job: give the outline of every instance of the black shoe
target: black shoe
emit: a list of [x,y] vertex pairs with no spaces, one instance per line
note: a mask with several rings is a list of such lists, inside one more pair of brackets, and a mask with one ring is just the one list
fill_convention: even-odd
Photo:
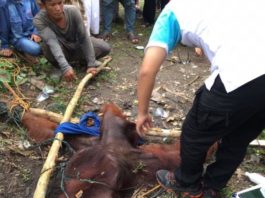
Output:
[[156,173],[156,177],[159,184],[165,189],[169,192],[176,191],[182,191],[184,190],[177,181],[175,177],[174,173],[166,170],[158,170]]
[[204,198],[221,198],[220,192],[217,190],[211,189],[207,188],[209,189],[204,189]]
[[109,32],[104,32],[104,33],[99,35],[98,38],[100,38],[104,40],[105,41],[109,41],[111,37],[111,33]]
[[189,188],[181,186],[181,185],[176,179],[174,173],[166,170],[160,170],[156,172],[156,177],[159,184],[168,192],[172,192],[174,191],[180,193],[181,196],[179,197],[186,198],[202,198],[203,193],[202,192],[201,188],[199,186],[196,188]]

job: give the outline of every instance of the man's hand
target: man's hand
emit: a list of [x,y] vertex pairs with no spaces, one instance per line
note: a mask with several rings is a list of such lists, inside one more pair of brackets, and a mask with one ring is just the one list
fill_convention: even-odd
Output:
[[194,52],[195,50],[195,55],[198,57],[202,57],[203,55],[203,50],[201,48],[195,47]]
[[150,115],[149,114],[143,115],[138,114],[136,122],[136,126],[137,132],[142,138],[144,135],[144,133],[150,129],[152,125],[152,119]]
[[63,76],[66,81],[69,82],[77,78],[76,77],[76,76],[73,69],[71,68],[67,70],[64,74],[64,76]]
[[97,68],[95,67],[88,67],[87,71],[85,72],[90,73],[94,76],[97,74]]
[[41,41],[41,37],[35,34],[32,34],[31,36],[31,40],[37,43],[39,43]]

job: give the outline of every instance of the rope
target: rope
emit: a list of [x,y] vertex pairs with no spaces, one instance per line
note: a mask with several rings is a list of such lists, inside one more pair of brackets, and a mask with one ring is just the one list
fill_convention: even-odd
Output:
[[19,74],[21,70],[19,65],[14,61],[8,61],[5,59],[4,59],[0,61],[6,63],[6,66],[3,67],[4,70],[8,70],[8,68],[11,68],[10,64],[15,67],[14,68],[12,74],[14,85],[15,83],[17,94],[10,85],[6,82],[2,82],[5,87],[11,92],[14,98],[11,103],[10,111],[12,111],[12,110],[15,106],[20,105],[24,110],[28,110],[29,108],[29,104],[24,101],[25,97],[20,90],[19,87],[16,82],[16,78],[18,74]]
[[159,184],[157,185],[153,188],[143,194],[142,197],[146,196],[147,195],[160,188],[161,186]]

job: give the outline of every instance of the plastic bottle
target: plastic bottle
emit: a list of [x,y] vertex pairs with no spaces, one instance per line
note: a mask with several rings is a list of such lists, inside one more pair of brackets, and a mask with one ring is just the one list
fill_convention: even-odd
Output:
[[253,183],[260,184],[264,184],[265,186],[265,177],[260,174],[257,173],[253,173],[245,172],[245,174]]

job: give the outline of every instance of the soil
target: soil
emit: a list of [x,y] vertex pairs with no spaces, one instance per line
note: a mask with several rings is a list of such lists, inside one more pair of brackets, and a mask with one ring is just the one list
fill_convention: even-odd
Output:
[[[139,46],[145,46],[151,31],[151,27],[147,28],[141,28],[139,20],[136,26],[136,30],[140,38],[140,42],[137,46],[132,44],[127,39],[123,28],[123,24],[117,24],[113,26],[113,34],[109,42],[112,47],[111,55],[113,59],[108,66],[110,70],[103,71],[97,77],[90,81],[83,91],[76,108],[73,117],[79,116],[88,111],[98,112],[103,103],[109,102],[113,102],[119,106],[132,122],[135,118],[137,105],[136,86],[138,73],[144,53],[144,51],[135,47]],[[180,127],[192,103],[193,98],[196,91],[202,84],[209,74],[209,64],[205,57],[197,57],[194,52],[194,49],[180,46],[171,54],[163,64],[157,78],[155,89],[155,93],[150,104],[150,112],[154,117],[154,126],[169,129]],[[41,145],[34,143],[27,139],[26,132],[14,124],[6,123],[0,123],[0,198],[15,198],[13,197],[25,198],[32,197],[35,189],[37,181],[49,147],[49,143]],[[69,83],[62,81],[58,83],[51,79],[49,74],[54,71],[44,64],[42,64],[33,69],[36,73],[36,77],[40,77],[46,75],[41,81],[55,88],[55,93],[51,94],[49,98],[42,102],[37,102],[35,98],[42,92],[28,81],[19,87],[29,103],[31,107],[41,108],[59,113],[63,113],[75,90],[78,84],[84,75],[84,69],[77,69],[78,80],[74,82]],[[265,173],[264,149],[260,148],[250,148],[244,161],[230,181],[228,187],[223,193],[223,197],[230,197],[231,193],[252,185],[243,174],[245,171]],[[5,90],[4,97],[10,101],[12,100],[11,94]],[[25,149],[24,145],[28,142],[32,147]],[[160,117],[159,110],[164,114],[166,118]],[[161,142],[170,140],[170,138],[159,139]]]

